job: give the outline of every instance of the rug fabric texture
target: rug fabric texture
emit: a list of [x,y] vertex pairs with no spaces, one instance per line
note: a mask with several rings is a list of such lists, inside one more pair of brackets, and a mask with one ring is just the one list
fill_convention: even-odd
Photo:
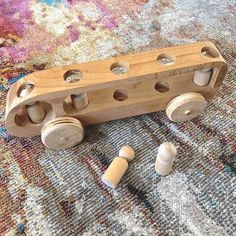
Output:
[[[124,235],[128,236],[145,235],[183,235],[212,236],[236,235],[236,182],[235,178],[236,164],[236,2],[232,0],[217,0],[213,1],[199,0],[130,0],[122,1],[90,0],[86,1],[72,0],[0,0],[0,235],[40,235],[44,236],[95,235],[113,236]],[[58,151],[49,150],[42,144],[39,136],[30,138],[18,138],[10,135],[6,129],[4,121],[7,92],[12,84],[26,75],[38,70],[107,58],[115,56],[146,51],[158,48],[195,42],[208,40],[213,42],[227,61],[229,67],[227,75],[219,92],[208,104],[204,112],[193,120],[181,123],[174,123],[168,120],[164,111],[105,123],[88,127],[84,141],[76,147]],[[135,150],[136,156],[116,190],[106,187],[101,181],[101,177],[105,170],[123,145],[131,145]],[[154,167],[158,146],[164,141],[171,141],[176,145],[178,152],[173,170],[170,175],[163,177],[156,174]]]

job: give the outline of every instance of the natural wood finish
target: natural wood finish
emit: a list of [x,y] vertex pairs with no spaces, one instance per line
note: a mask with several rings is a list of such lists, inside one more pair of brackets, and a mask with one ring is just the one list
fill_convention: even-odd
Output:
[[101,178],[102,181],[108,186],[112,188],[116,188],[118,184],[128,168],[128,162],[133,160],[135,156],[135,153],[132,147],[130,146],[123,146],[119,151],[119,157],[114,158],[114,159],[109,166]]
[[135,153],[132,147],[128,146],[125,146],[121,148],[119,152],[119,156],[126,159],[128,161],[132,161],[134,159],[135,155]]
[[28,96],[33,89],[33,86],[29,84],[25,84],[27,85],[21,87],[19,90],[19,97],[24,98],[22,97]]
[[111,163],[103,175],[101,179],[106,185],[112,188],[116,188],[118,184],[128,168],[128,163],[126,159],[121,157],[116,157]]
[[207,86],[209,84],[212,73],[212,69],[211,68],[209,69],[205,69],[200,71],[196,71],[194,75],[193,81],[196,85],[201,86]]
[[[44,108],[42,104],[43,103],[36,101],[38,102],[33,102],[29,104],[26,105],[27,112],[29,117],[31,121],[35,123],[39,123],[43,121],[45,117],[46,113]],[[28,96],[33,89],[33,86],[29,84],[25,84],[27,85],[20,87],[19,96],[20,97],[22,98]],[[19,113],[18,114],[19,116]]]
[[[85,125],[94,124],[107,121],[161,110],[165,110],[169,102],[174,98],[184,93],[191,92],[197,92],[203,95],[206,100],[211,99],[217,92],[225,76],[227,69],[225,61],[213,44],[209,42],[198,42],[193,44],[160,49],[142,53],[117,57],[101,61],[78,64],[35,72],[25,77],[12,85],[7,97],[6,118],[6,126],[11,134],[24,137],[38,135],[43,125],[48,121],[56,117],[69,116],[76,117]],[[44,103],[44,107],[46,111],[46,115],[44,120],[38,124],[34,124],[27,119],[23,123],[18,116],[17,119],[21,122],[16,122],[16,114],[27,105],[37,102],[38,101]],[[195,71],[199,71],[208,68],[213,68],[213,72],[208,86],[197,86],[193,81]],[[70,96],[82,93],[86,93],[89,103],[84,109],[76,109]],[[17,96],[19,89],[26,84],[30,84],[35,85],[33,89],[27,96],[21,97]],[[73,71],[77,71],[78,82],[71,83],[67,83],[68,76],[73,77]],[[156,84],[161,81],[160,87]],[[169,60],[169,64],[162,64],[168,62]],[[118,90],[118,93],[113,93]]]
[[30,105],[26,105],[29,117],[31,121],[35,123],[39,123],[43,121],[45,117],[46,113],[44,108],[41,102],[37,101],[39,102],[35,102],[35,103]]
[[170,102],[167,106],[166,111],[166,113],[169,119],[175,122],[180,122],[189,120],[194,118],[200,114],[204,109],[207,103],[205,99],[201,94],[193,92],[183,94],[176,97],[172,100]]
[[158,149],[158,152],[155,164],[155,169],[158,174],[163,176],[167,175],[171,172],[173,163],[174,163],[175,157],[177,153],[176,147],[171,143],[169,142],[165,142],[161,144]]
[[87,93],[79,93],[81,94],[72,95],[72,102],[73,108],[80,110],[83,109],[88,106],[88,100]]
[[82,125],[80,121],[74,118],[70,117],[60,117],[62,118],[57,118],[47,122],[43,127],[41,131],[41,138],[44,145],[51,149],[62,149],[72,147],[76,145],[82,141],[84,136],[84,130]]

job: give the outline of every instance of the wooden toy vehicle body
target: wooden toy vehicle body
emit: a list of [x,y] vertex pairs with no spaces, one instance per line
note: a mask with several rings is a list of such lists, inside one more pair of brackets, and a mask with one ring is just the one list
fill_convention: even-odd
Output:
[[227,66],[225,61],[212,42],[198,42],[193,44],[160,49],[142,53],[117,57],[101,61],[97,61],[66,66],[61,68],[54,68],[42,71],[38,71],[28,75],[11,86],[7,97],[6,118],[6,127],[12,135],[23,137],[35,136],[41,134],[43,143],[50,148],[64,148],[72,146],[81,141],[84,133],[82,123],[84,126],[161,110],[166,110],[167,116],[173,121],[184,121],[194,118],[204,109],[206,102],[216,94],[226,74]]

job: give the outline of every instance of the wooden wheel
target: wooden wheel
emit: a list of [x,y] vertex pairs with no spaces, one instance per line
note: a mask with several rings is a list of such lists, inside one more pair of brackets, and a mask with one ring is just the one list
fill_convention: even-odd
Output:
[[167,106],[166,111],[166,113],[169,119],[175,122],[177,122],[186,121],[196,117],[197,116],[203,111],[207,103],[205,99],[201,94],[194,92],[190,92],[178,96],[171,100]]
[[72,147],[78,144],[83,140],[84,134],[84,130],[82,125],[80,121],[77,119],[70,117],[60,117],[47,122],[42,128],[41,133],[41,139],[45,146],[51,149],[62,149]]

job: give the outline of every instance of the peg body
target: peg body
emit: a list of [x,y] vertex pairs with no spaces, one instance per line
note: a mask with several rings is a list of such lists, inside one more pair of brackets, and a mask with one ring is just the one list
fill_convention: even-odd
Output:
[[123,176],[128,167],[128,163],[127,160],[121,157],[116,157],[111,163],[108,168],[105,172],[103,176],[102,177],[102,181],[108,186],[112,188],[116,188],[116,187]]

